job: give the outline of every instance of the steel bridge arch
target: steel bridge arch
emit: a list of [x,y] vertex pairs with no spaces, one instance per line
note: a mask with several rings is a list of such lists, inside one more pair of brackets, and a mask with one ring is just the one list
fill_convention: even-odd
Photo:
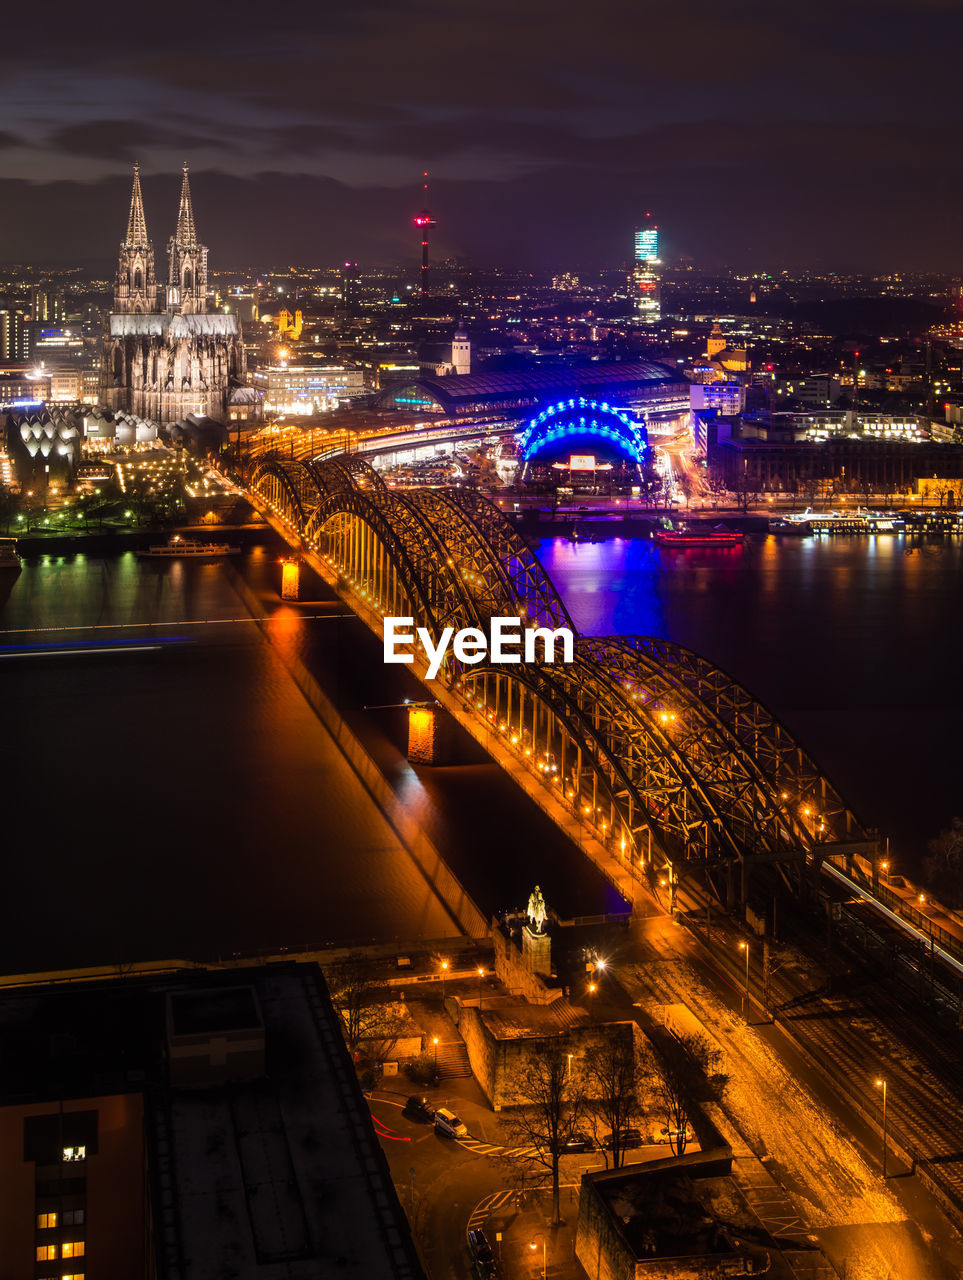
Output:
[[437,678],[462,701],[463,709],[499,738],[505,751],[636,875],[644,864],[667,864],[677,875],[697,864],[708,869],[756,861],[803,862],[820,843],[866,840],[866,834],[829,782],[781,724],[743,688],[705,659],[670,642],[650,637],[579,637],[549,577],[514,525],[495,505],[470,490],[394,490],[358,456],[339,455],[309,463],[267,459],[252,473],[252,488],[318,553],[343,588],[380,616],[410,615],[436,639],[445,626],[486,626],[494,616],[511,616],[554,630],[565,626],[576,635],[573,664],[467,665],[449,653]]

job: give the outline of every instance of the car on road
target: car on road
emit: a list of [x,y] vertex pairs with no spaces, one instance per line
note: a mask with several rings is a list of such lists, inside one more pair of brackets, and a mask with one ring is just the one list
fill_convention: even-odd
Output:
[[[656,1132],[654,1139],[654,1143],[661,1144],[675,1142],[676,1138],[680,1135],[681,1131],[673,1128],[663,1127]],[[687,1144],[692,1141],[694,1136],[692,1128],[687,1124],[685,1127],[685,1140]]]
[[570,1154],[590,1152],[595,1149],[595,1144],[593,1139],[589,1136],[583,1133],[575,1133],[569,1139],[562,1143],[559,1149],[560,1154]]
[[468,1136],[468,1129],[466,1124],[449,1109],[444,1107],[436,1110],[434,1114],[434,1123],[435,1131],[443,1135],[451,1138]]
[[[619,1144],[622,1151],[643,1146],[643,1136],[639,1128],[627,1127],[621,1130],[619,1136]],[[607,1150],[612,1150],[614,1146],[615,1134],[610,1132],[603,1137],[602,1146]]]
[[427,1123],[433,1123],[435,1116],[435,1111],[426,1097],[409,1096],[404,1106],[403,1114],[409,1118]]
[[492,1250],[483,1230],[479,1229],[469,1229],[468,1234],[468,1246],[472,1259],[475,1271],[481,1280],[491,1280],[497,1273],[496,1263]]

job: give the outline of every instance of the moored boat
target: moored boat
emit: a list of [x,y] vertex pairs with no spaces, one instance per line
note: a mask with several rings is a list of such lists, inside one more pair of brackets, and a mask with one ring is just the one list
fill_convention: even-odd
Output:
[[0,542],[0,571],[19,572],[22,567],[21,559],[16,549],[17,539],[10,537],[1,537]]
[[769,520],[768,525],[769,532],[776,534],[794,536],[811,536],[813,532],[812,524],[806,519],[794,519],[779,517],[774,517]]
[[138,550],[137,554],[144,557],[175,558],[185,557],[192,558],[212,558],[240,553],[240,547],[233,547],[226,543],[199,541],[185,538],[180,535],[174,535],[167,544],[155,544],[145,549]]
[[681,525],[673,528],[658,528],[653,533],[653,539],[658,545],[683,547],[704,546],[729,547],[739,545],[744,541],[744,534],[742,530],[736,530],[720,525],[707,529],[696,529],[686,525]]

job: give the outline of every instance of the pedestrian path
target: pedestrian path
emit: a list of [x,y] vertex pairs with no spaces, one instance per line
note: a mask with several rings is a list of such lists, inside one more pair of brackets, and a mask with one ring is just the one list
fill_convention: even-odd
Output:
[[472,1073],[466,1047],[462,1039],[438,1043],[435,1052],[438,1075],[441,1080],[458,1079],[463,1079],[471,1077]]

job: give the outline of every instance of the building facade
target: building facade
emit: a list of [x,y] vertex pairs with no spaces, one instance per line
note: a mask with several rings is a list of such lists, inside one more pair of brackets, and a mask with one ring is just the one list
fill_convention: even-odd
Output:
[[101,370],[101,402],[108,408],[125,411],[167,425],[191,414],[226,421],[231,388],[244,380],[245,357],[239,316],[209,309],[207,247],[199,242],[195,229],[187,165],[184,170],[176,229],[168,245],[168,280],[166,286],[156,282],[153,249],[147,233],[139,175],[136,165],[127,232],[120,249],[114,295],[114,310],[107,318]]
[[655,324],[661,320],[661,309],[659,269],[658,227],[652,220],[651,214],[647,213],[643,224],[635,228],[634,249],[634,265],[632,274],[633,306],[635,317],[640,323]]

